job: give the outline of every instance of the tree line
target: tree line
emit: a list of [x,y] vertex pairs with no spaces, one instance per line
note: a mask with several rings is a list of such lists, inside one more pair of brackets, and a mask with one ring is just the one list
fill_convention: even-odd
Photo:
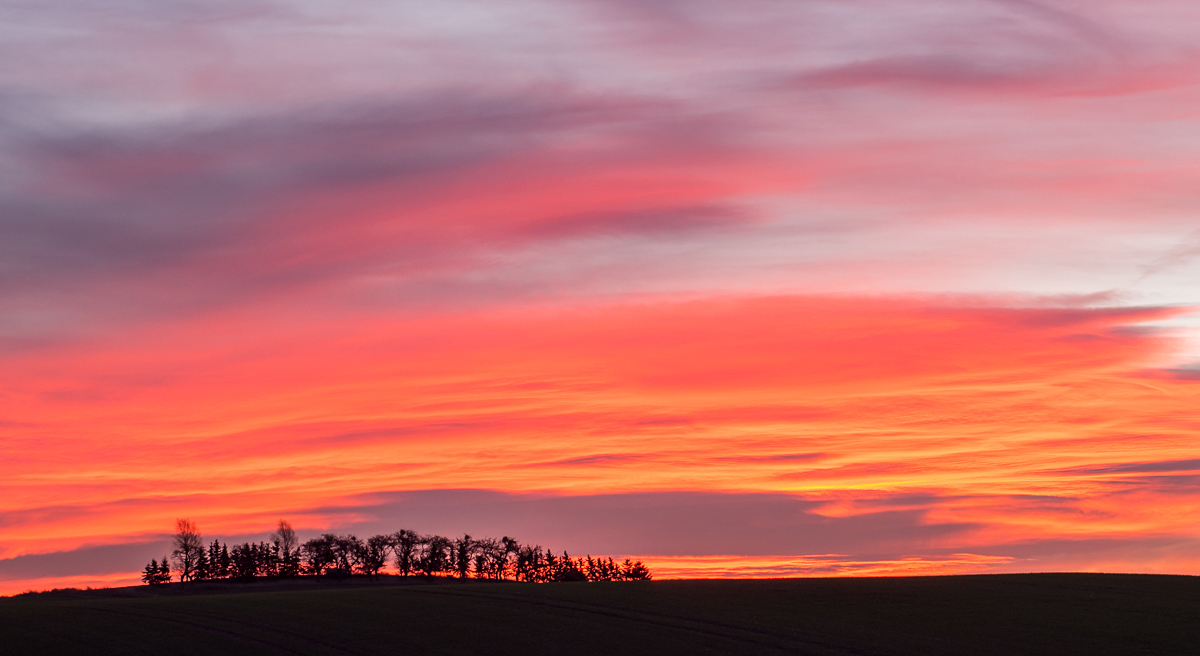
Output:
[[523,545],[513,538],[449,538],[438,535],[424,535],[405,529],[363,540],[353,535],[324,534],[301,544],[289,523],[281,519],[269,542],[228,545],[215,540],[206,545],[194,521],[178,519],[173,552],[161,560],[151,560],[141,576],[145,584],[168,584],[176,574],[180,582],[223,579],[244,580],[306,576],[378,576],[390,563],[399,576],[435,576],[533,582],[650,580],[651,571],[640,561],[615,562],[612,558],[572,557],[565,552],[560,556],[537,545]]

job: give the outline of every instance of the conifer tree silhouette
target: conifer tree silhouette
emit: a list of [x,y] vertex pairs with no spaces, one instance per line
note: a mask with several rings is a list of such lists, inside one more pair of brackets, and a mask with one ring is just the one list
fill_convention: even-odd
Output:
[[154,559],[148,564],[144,570],[142,577],[143,582],[150,585],[158,585],[170,582],[171,575],[169,565],[165,557],[161,565]]

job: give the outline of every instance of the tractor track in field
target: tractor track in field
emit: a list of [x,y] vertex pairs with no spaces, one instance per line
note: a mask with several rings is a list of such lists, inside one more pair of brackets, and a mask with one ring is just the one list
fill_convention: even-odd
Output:
[[[643,611],[626,610],[610,606],[573,601],[551,601],[499,594],[479,593],[427,588],[419,591],[425,594],[479,598],[499,601],[516,602],[545,607],[570,610],[679,630],[767,648],[784,653],[803,653],[796,650],[806,648],[837,656],[873,656],[869,653],[850,650],[843,647],[804,638],[781,637],[764,631],[726,623],[687,618],[668,614]],[[716,630],[707,627],[719,627],[725,631]]]
[[317,646],[323,651],[337,656],[362,656],[356,652],[348,651],[341,647],[304,635],[268,626],[241,621],[225,617],[175,611],[169,617],[158,614],[91,606],[80,606],[81,609],[139,619],[163,622],[187,627],[233,639],[259,647],[266,647],[278,653],[300,656],[312,656],[312,651],[299,651],[280,644],[191,620],[200,619],[220,622],[261,633],[271,635]]

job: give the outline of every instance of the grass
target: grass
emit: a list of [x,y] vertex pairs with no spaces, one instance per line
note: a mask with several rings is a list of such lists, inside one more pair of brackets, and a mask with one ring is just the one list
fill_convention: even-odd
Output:
[[0,599],[0,654],[796,654],[835,655],[1200,654],[1200,577],[1081,574],[1034,574],[944,577],[533,584],[446,581],[422,584],[394,580],[201,585],[191,590],[142,588],[33,595]]

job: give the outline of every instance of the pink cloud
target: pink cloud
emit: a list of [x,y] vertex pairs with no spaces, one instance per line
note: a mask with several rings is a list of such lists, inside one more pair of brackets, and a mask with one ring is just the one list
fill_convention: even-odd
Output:
[[[716,2],[430,3],[301,6],[116,2],[100,10],[30,4],[0,8],[8,37],[0,44],[0,414],[6,559],[148,541],[182,513],[223,534],[249,534],[285,510],[314,527],[367,526],[388,511],[370,497],[468,487],[556,508],[630,503],[639,521],[590,538],[620,553],[707,557],[737,550],[724,542],[690,554],[671,547],[670,532],[636,543],[678,501],[682,536],[713,506],[737,517],[785,518],[741,555],[812,558],[744,563],[746,571],[892,571],[910,557],[937,571],[1042,563],[1130,563],[1136,545],[1152,545],[1146,567],[1194,569],[1179,518],[1194,511],[1194,349],[1196,172],[1197,8],[1189,2],[1043,2],[791,3],[753,0],[737,7]],[[782,546],[804,527],[831,531],[792,555]],[[584,550],[584,534],[529,527]],[[476,516],[465,501],[438,527]]]

